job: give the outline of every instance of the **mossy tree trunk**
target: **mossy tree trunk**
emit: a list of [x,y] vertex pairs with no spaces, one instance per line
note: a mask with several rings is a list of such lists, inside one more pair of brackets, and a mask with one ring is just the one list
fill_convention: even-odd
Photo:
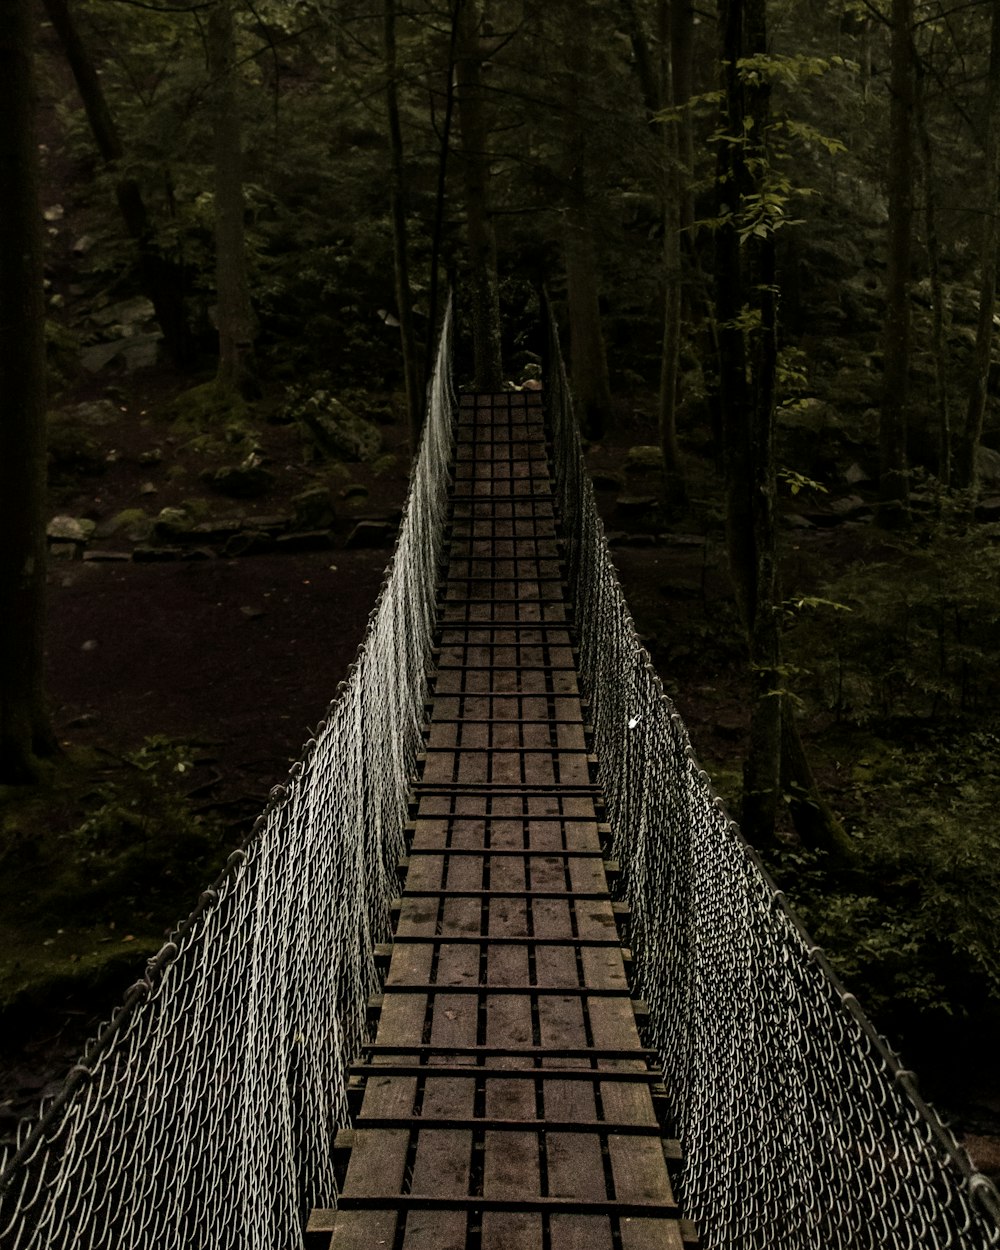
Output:
[[[185,288],[183,268],[161,252],[156,242],[155,234],[138,181],[131,177],[122,177],[116,183],[116,198],[127,233],[136,245],[139,282],[152,303],[157,321],[163,333],[166,349],[177,366],[185,370],[193,364],[193,345],[184,299]],[[107,102],[97,70],[81,37],[66,0],[44,0],[44,5],[70,66],[101,158],[110,169],[115,169],[124,159],[123,143]]]
[[488,150],[488,130],[484,105],[481,69],[483,57],[481,35],[481,14],[479,0],[462,0],[458,15],[457,99],[472,302],[472,317],[475,387],[483,391],[500,391],[503,380],[496,235],[489,205],[490,162]]
[[256,322],[251,303],[247,266],[244,213],[242,132],[235,32],[231,0],[217,0],[209,12],[206,43],[208,66],[213,98],[214,158],[214,219],[216,259],[217,326],[219,342],[218,386],[249,397],[256,392],[254,357]]
[[21,784],[37,778],[37,757],[56,749],[44,701],[43,664],[46,546],[45,354],[42,245],[39,208],[32,37],[33,7],[29,0],[0,0],[0,211],[0,536],[0,784]]

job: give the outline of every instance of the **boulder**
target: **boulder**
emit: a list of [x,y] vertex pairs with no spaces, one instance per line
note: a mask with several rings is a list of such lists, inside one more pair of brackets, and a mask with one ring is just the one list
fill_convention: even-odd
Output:
[[318,486],[297,494],[291,500],[295,513],[295,527],[300,530],[316,530],[327,529],[335,523],[336,516],[333,495],[328,487]]
[[626,472],[636,472],[652,470],[658,471],[662,470],[663,464],[662,452],[660,448],[654,445],[638,445],[630,448],[627,454],[625,466]]
[[625,485],[623,474],[613,470],[596,470],[591,473],[592,484],[595,490],[621,490]]
[[1000,485],[1000,452],[984,446],[979,446],[977,450],[976,463],[976,471],[980,485],[985,487],[994,488]]
[[391,541],[395,531],[393,526],[389,522],[372,520],[362,520],[357,523],[346,540],[345,547],[349,549],[364,548],[376,548],[385,546]]
[[219,493],[231,498],[247,499],[260,497],[267,494],[275,485],[276,477],[272,472],[255,462],[255,457],[238,465],[225,466],[212,474],[209,480],[210,487]]
[[290,405],[289,411],[305,426],[320,451],[325,455],[352,462],[367,462],[375,459],[382,450],[382,435],[375,425],[354,413],[344,404],[326,391],[316,391]]
[[94,521],[84,518],[77,518],[66,516],[55,516],[48,524],[46,533],[50,542],[68,542],[80,544],[85,544],[93,537],[97,527]]
[[153,522],[153,532],[157,539],[176,539],[190,532],[194,524],[194,518],[188,510],[182,507],[164,507],[159,513]]

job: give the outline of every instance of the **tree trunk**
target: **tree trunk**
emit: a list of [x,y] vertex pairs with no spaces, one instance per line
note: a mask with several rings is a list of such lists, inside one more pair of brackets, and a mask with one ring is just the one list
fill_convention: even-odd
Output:
[[937,204],[932,143],[926,117],[924,79],[919,59],[915,62],[916,76],[916,98],[915,121],[920,145],[924,187],[924,211],[925,233],[932,301],[932,339],[934,363],[934,395],[938,424],[938,480],[946,489],[950,485],[952,470],[952,438],[946,374],[947,351],[945,331],[945,303],[941,273],[941,252],[937,224]]
[[391,163],[390,193],[393,230],[395,283],[403,362],[409,441],[413,453],[417,448],[423,409],[419,357],[414,328],[412,298],[409,271],[403,144],[398,102],[396,52],[396,0],[384,0],[384,39],[387,109],[389,128]]
[[565,121],[564,142],[567,159],[565,180],[567,187],[563,239],[569,321],[571,380],[576,409],[583,433],[590,439],[601,438],[611,414],[611,395],[606,348],[600,315],[600,274],[592,220],[592,199],[589,163],[591,144],[590,127],[581,107],[590,89],[592,28],[590,0],[574,0],[561,9],[565,48],[563,110]]
[[28,0],[0,0],[0,167],[0,534],[4,535],[0,548],[0,784],[22,784],[36,779],[37,756],[55,750],[43,695],[43,642],[46,553],[45,355],[42,246],[39,208],[32,41],[32,6]]
[[884,334],[884,381],[879,430],[880,471],[880,499],[876,521],[886,529],[905,524],[908,518],[907,422],[906,416],[910,337],[910,303],[909,296],[912,238],[914,150],[912,118],[914,107],[914,83],[912,33],[912,0],[892,0],[891,70],[890,77],[890,128],[888,162],[888,196],[889,200],[887,306]]
[[447,172],[450,149],[455,97],[455,77],[460,15],[462,0],[452,0],[444,114],[441,131],[431,249],[430,268],[428,325],[424,361],[424,378],[431,377],[438,330],[440,271],[443,240],[447,185]]
[[[677,404],[679,392],[683,281],[681,243],[682,208],[684,175],[680,165],[679,122],[671,119],[661,123],[664,179],[663,195],[664,265],[664,324],[658,409],[658,436],[663,463],[662,492],[666,505],[676,507],[682,506],[686,499],[686,487],[677,434]],[[661,58],[660,97],[664,108],[676,104],[673,60],[670,46],[673,26],[671,15],[676,0],[659,0],[659,15]]]
[[[182,269],[159,250],[139,185],[134,178],[124,177],[116,183],[116,197],[126,230],[137,247],[139,282],[154,307],[168,353],[179,368],[186,369],[193,364],[193,345],[184,302],[184,279]],[[99,76],[75,25],[66,0],[44,0],[45,9],[62,46],[73,74],[101,159],[112,170],[123,160],[124,152],[122,142],[105,97]]]
[[490,163],[487,150],[488,136],[482,93],[479,0],[463,0],[459,13],[459,45],[457,65],[457,96],[471,284],[475,385],[478,390],[494,392],[501,390],[503,379],[496,237],[489,206]]
[[216,0],[208,16],[206,48],[213,96],[214,150],[214,210],[216,255],[217,323],[219,342],[218,386],[250,397],[256,391],[253,353],[256,325],[251,303],[247,273],[244,223],[243,162],[235,36],[231,0]]
[[987,401],[988,384],[994,328],[993,323],[996,300],[998,247],[997,209],[1000,198],[1000,0],[993,0],[991,7],[991,34],[986,142],[985,190],[980,249],[981,264],[978,323],[964,425],[956,446],[953,484],[960,489],[976,489],[976,457],[983,430]]
[[748,639],[752,695],[749,747],[745,763],[741,822],[747,838],[758,847],[773,845],[779,797],[788,793],[795,826],[804,843],[822,849],[840,862],[850,849],[842,829],[817,792],[784,692],[780,623],[780,592],[776,534],[775,427],[777,360],[777,297],[774,235],[771,229],[740,244],[739,227],[747,196],[760,195],[768,164],[769,85],[764,81],[744,82],[737,68],[739,59],[766,51],[765,0],[719,0],[719,24],[724,82],[724,137],[719,144],[717,191],[720,217],[727,217],[716,238],[716,287],[729,557],[737,601]]

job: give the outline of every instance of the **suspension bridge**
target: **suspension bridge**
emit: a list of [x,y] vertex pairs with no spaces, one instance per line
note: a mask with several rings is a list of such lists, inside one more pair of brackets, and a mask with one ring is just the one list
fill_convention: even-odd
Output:
[[397,547],[356,662],[286,784],[276,788],[249,837],[71,1072],[62,1092],[22,1129],[0,1170],[0,1246],[7,1250],[52,1248],[422,1250],[802,1250],[1000,1246],[1000,1202],[814,946],[714,795],[632,625],[606,546],[582,458],[554,330],[544,393],[453,394],[450,319],[445,328]]

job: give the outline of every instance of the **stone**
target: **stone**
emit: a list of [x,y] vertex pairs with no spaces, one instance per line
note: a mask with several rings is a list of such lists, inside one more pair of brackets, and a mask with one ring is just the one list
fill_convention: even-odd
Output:
[[369,488],[361,483],[351,483],[340,491],[340,497],[346,500],[366,498],[369,494]]
[[148,541],[153,534],[153,521],[141,508],[134,508],[121,511],[110,519],[98,525],[97,536],[104,539],[121,533],[129,542],[140,543]]
[[143,483],[139,489],[139,494],[142,496],[151,496],[159,493],[154,483],[148,481]]
[[192,527],[191,533],[206,541],[222,541],[239,532],[249,527],[246,517],[231,517],[199,522]]
[[336,517],[332,493],[328,487],[320,486],[304,491],[294,496],[291,501],[295,511],[295,524],[298,529],[311,531],[330,527],[335,523]]
[[145,466],[156,465],[160,464],[163,459],[163,449],[156,447],[140,453],[138,459],[138,463]]
[[859,463],[855,462],[848,467],[843,476],[846,483],[853,486],[870,482],[873,480],[869,474]]
[[216,557],[215,553],[211,548],[203,546],[199,546],[185,549],[181,558],[186,561],[201,561],[215,559]]
[[394,534],[394,527],[385,521],[363,520],[357,523],[346,540],[345,547],[349,549],[383,547],[391,540]]
[[976,469],[978,480],[981,486],[987,486],[994,487],[1000,484],[1000,453],[990,448],[981,445],[977,448],[976,459]]
[[91,321],[101,326],[120,325],[124,328],[155,319],[155,310],[151,301],[142,295],[133,298],[107,305],[91,315]]
[[252,530],[246,530],[231,536],[227,541],[223,549],[223,555],[228,558],[239,557],[271,553],[275,548],[275,538],[268,533]]
[[257,498],[267,494],[274,486],[277,480],[273,472],[252,461],[237,465],[227,466],[216,471],[209,480],[210,487],[219,493],[229,497],[242,499]]
[[122,419],[122,412],[119,406],[107,398],[94,401],[85,402],[75,405],[70,411],[70,416],[74,423],[94,428],[103,428],[119,423]]
[[169,507],[162,508],[153,522],[153,532],[156,538],[176,539],[190,532],[194,524],[194,519],[188,510],[182,507]]
[[975,516],[978,521],[985,522],[995,522],[1000,520],[1000,496],[994,496],[982,499],[978,503],[975,510]]
[[627,454],[625,466],[625,472],[637,472],[653,470],[660,471],[663,466],[662,450],[654,445],[638,445],[630,448]]
[[596,470],[591,472],[591,478],[594,489],[598,491],[605,490],[620,490],[626,485],[622,474],[613,470]]
[[126,562],[130,561],[132,557],[131,552],[124,551],[102,550],[94,550],[92,551],[86,551],[82,557],[85,562],[99,563]]
[[75,241],[72,246],[72,250],[76,255],[81,256],[86,255],[94,246],[96,242],[96,238],[88,234],[84,234]]
[[783,513],[781,516],[781,522],[784,527],[790,529],[810,530],[815,528],[814,522],[799,514],[795,513]]
[[333,539],[328,529],[312,531],[303,530],[281,535],[277,538],[276,545],[277,551],[282,553],[327,550],[333,547]]
[[77,518],[66,516],[55,516],[48,524],[46,533],[49,540],[85,544],[94,536],[97,526],[94,521],[84,518]]
[[859,496],[852,495],[831,502],[830,507],[832,511],[845,518],[856,518],[861,514],[873,512],[872,506]]
[[657,540],[653,534],[637,533],[635,534],[627,534],[623,536],[618,545],[622,547],[639,548],[650,548],[656,546]]
[[319,450],[328,456],[354,462],[373,461],[382,451],[382,435],[375,425],[354,413],[347,406],[325,391],[317,391],[289,407],[294,415],[308,430]]
[[656,507],[658,501],[652,496],[626,496],[618,497],[616,505],[617,514],[623,518],[627,517],[634,518],[646,515]]
[[48,551],[49,557],[53,559],[66,560],[73,560],[78,558],[82,551],[82,545],[75,542],[56,541],[49,544]]

